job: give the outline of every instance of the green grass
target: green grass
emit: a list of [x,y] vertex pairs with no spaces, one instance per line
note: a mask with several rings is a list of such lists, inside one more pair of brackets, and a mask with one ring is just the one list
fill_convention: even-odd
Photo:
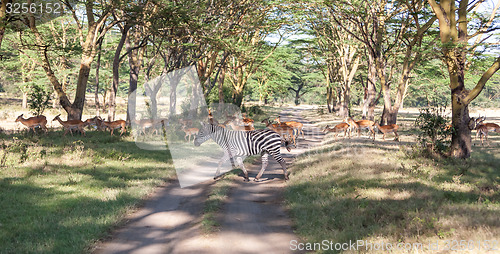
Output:
[[79,135],[62,137],[62,132],[58,131],[46,135],[21,134],[0,136],[0,144],[3,148],[0,152],[0,253],[88,253],[98,239],[106,237],[113,228],[157,186],[173,176],[174,172],[168,151],[148,151],[139,149],[130,137],[112,137],[107,133],[89,131],[86,138]]
[[224,204],[227,200],[230,189],[233,187],[235,181],[239,179],[238,173],[242,171],[239,169],[235,169],[230,171],[225,174],[211,186],[207,199],[205,201],[203,212],[201,225],[201,229],[203,234],[208,235],[219,231],[220,225],[219,223],[220,219],[219,217]]
[[[408,146],[411,142],[399,144],[393,141],[383,141],[379,139],[374,143],[364,138],[356,138],[335,142],[331,140],[298,158],[291,169],[292,174],[285,193],[286,203],[296,227],[296,232],[304,242],[319,242],[330,239],[334,243],[345,243],[350,241],[363,240],[374,243],[425,243],[438,240],[500,240],[500,170],[500,148],[496,136],[489,147],[474,147],[473,157],[468,160],[444,159],[434,160],[416,156]],[[412,137],[405,136],[407,141]],[[333,135],[326,138],[334,139]]]

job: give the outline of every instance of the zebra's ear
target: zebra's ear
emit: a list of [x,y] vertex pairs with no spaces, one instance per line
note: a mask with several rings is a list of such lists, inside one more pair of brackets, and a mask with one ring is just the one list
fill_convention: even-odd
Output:
[[203,127],[205,124],[201,121],[200,120],[200,125]]

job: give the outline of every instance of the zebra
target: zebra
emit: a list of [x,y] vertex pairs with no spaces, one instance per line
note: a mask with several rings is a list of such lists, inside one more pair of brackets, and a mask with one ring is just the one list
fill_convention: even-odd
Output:
[[286,163],[280,153],[281,137],[274,131],[267,129],[263,129],[251,131],[236,131],[228,130],[220,126],[209,123],[201,123],[202,126],[199,131],[194,140],[194,145],[199,146],[206,141],[211,138],[220,146],[224,149],[224,154],[219,163],[214,179],[216,179],[220,174],[220,168],[222,164],[230,159],[235,158],[237,162],[241,167],[244,174],[244,181],[249,181],[248,173],[243,163],[242,155],[243,156],[255,155],[260,153],[262,156],[262,168],[253,181],[258,181],[267,167],[269,154],[280,164],[283,170],[285,180],[288,180],[288,176],[286,167]]

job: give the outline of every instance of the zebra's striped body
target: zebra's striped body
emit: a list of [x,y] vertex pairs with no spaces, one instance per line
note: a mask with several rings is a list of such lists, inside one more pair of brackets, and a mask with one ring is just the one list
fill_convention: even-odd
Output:
[[202,127],[199,132],[194,141],[194,146],[199,146],[206,141],[211,138],[224,150],[224,155],[221,159],[215,177],[219,176],[220,172],[220,168],[222,164],[231,158],[235,158],[240,165],[245,175],[245,180],[248,180],[248,173],[243,164],[242,157],[252,155],[262,154],[262,167],[259,173],[255,178],[256,181],[261,177],[267,166],[268,162],[268,156],[271,155],[282,167],[286,179],[288,179],[286,168],[286,164],[280,153],[281,138],[276,132],[267,129],[250,131],[232,131],[213,124],[202,124]]

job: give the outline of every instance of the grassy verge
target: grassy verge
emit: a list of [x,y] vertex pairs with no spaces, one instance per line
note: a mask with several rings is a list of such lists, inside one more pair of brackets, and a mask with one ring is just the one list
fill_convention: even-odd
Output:
[[201,225],[202,231],[203,234],[208,235],[218,231],[220,226],[218,220],[218,216],[228,196],[229,191],[233,184],[234,180],[238,178],[237,174],[238,170],[234,170],[225,174],[224,177],[212,185],[209,193],[204,205],[204,207]]
[[[398,144],[392,141],[367,142],[366,138],[354,138],[350,140],[328,141],[324,145],[313,150],[298,158],[291,170],[292,174],[285,194],[287,205],[297,228],[296,232],[307,242],[319,242],[326,240],[338,243],[361,240],[373,243],[423,243],[422,250],[429,253],[428,243],[440,241],[441,251],[445,246],[446,241],[458,240],[475,241],[474,253],[488,252],[484,240],[500,240],[500,221],[498,217],[500,213],[500,172],[497,167],[500,163],[500,147],[493,142],[489,147],[475,147],[471,158],[467,161],[450,159],[433,160],[415,156],[407,145],[411,142]],[[358,249],[362,252],[378,253],[374,250]],[[408,252],[392,249],[394,253]],[[423,252],[415,248],[412,252]],[[480,241],[483,248],[479,250]],[[411,139],[406,135],[405,140]]]
[[119,138],[109,136],[109,132],[87,132],[87,138],[79,135],[62,137],[62,132],[49,132],[49,135],[4,135],[0,137],[0,144],[3,148],[0,152],[0,206],[2,211],[0,215],[0,253],[86,253],[98,239],[103,237],[132,209],[157,186],[175,174],[168,151],[147,151],[139,149],[130,137]]

